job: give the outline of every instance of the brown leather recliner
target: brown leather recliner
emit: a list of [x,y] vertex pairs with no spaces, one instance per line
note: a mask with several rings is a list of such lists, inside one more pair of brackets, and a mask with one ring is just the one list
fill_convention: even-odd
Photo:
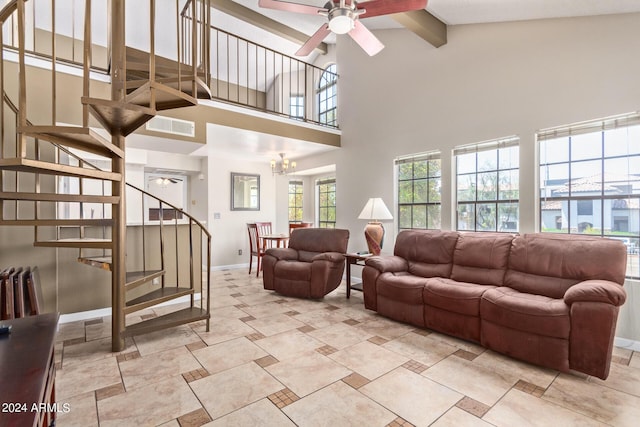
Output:
[[343,255],[347,250],[349,231],[344,229],[299,228],[291,235],[288,248],[271,248],[267,250],[263,258],[263,281],[264,289],[274,290],[282,295],[305,298],[321,298],[338,287],[342,279],[345,263],[345,259]]

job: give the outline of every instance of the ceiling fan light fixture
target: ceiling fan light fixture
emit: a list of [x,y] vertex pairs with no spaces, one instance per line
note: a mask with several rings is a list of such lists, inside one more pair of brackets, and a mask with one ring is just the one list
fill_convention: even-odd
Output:
[[329,15],[329,29],[336,34],[346,34],[350,32],[355,26],[354,21],[354,14],[351,10],[347,9],[333,9]]

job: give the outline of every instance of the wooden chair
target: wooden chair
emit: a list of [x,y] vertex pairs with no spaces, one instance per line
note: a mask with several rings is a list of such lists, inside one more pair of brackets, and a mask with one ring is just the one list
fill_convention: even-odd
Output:
[[251,274],[252,268],[253,257],[257,257],[257,269],[256,276],[257,278],[261,269],[261,262],[265,249],[266,249],[263,241],[259,236],[264,235],[271,234],[271,222],[257,222],[255,223],[248,223],[247,226],[249,238],[250,250],[249,275]]
[[290,223],[289,226],[289,234],[290,236],[293,231],[294,230],[300,228],[309,228],[313,226],[313,223],[307,222],[303,222],[301,223]]

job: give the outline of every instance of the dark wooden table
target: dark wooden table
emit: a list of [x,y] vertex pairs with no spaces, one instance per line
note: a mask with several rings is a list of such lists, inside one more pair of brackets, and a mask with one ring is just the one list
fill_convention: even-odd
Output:
[[1,321],[1,324],[13,326],[9,335],[0,335],[0,427],[50,426],[56,417],[56,412],[64,409],[53,404],[55,400],[55,372],[54,349],[55,337],[59,314],[49,313],[40,315]]
[[351,266],[356,265],[365,266],[365,260],[373,254],[367,254],[347,253],[342,255],[346,258],[346,285],[347,287],[346,292],[347,298],[350,298],[350,293],[352,289],[354,290],[363,291],[362,283],[351,284]]

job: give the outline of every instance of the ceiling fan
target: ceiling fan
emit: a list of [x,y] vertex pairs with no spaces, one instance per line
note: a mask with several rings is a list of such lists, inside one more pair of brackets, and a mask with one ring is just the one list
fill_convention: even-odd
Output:
[[375,55],[383,49],[384,45],[359,21],[360,17],[366,18],[422,9],[426,8],[427,0],[372,0],[359,3],[354,0],[329,0],[324,7],[319,7],[276,0],[259,0],[260,7],[313,15],[319,14],[328,17],[328,23],[323,24],[295,54],[299,56],[308,56],[332,31],[336,34],[347,34],[371,56]]
[[152,181],[161,186],[166,186],[170,183],[175,184],[184,181],[180,178],[166,177],[162,176],[164,177],[155,177],[151,179]]

